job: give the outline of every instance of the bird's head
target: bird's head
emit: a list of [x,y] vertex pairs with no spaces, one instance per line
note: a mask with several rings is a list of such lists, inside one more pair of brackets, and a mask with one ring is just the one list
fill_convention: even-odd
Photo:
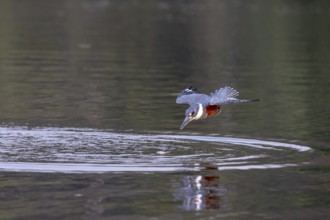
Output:
[[189,123],[194,120],[199,120],[197,119],[201,118],[203,112],[201,103],[198,105],[191,106],[186,110],[185,114],[185,118],[183,122],[180,127],[181,130]]

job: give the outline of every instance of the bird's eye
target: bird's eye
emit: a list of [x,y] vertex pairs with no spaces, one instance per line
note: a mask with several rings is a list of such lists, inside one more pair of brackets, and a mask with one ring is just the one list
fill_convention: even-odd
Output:
[[195,115],[195,111],[193,111],[193,113],[192,111],[190,115],[193,116]]

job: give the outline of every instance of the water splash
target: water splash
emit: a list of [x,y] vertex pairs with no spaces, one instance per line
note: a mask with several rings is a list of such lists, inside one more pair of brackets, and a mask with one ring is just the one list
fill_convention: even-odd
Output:
[[163,172],[186,171],[197,171],[205,168],[203,164],[210,164],[220,170],[238,169],[240,170],[281,168],[291,166],[297,166],[305,162],[304,155],[313,150],[309,147],[300,145],[279,142],[250,139],[234,138],[211,136],[200,136],[178,135],[171,134],[167,135],[120,133],[88,129],[58,128],[37,128],[29,129],[25,127],[0,127],[0,170],[9,171],[36,172],[94,173],[115,172]]

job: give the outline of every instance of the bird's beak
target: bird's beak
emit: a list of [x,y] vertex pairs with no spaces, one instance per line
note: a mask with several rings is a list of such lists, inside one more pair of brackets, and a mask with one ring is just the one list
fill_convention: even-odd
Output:
[[181,131],[188,123],[190,123],[193,119],[187,116],[184,120],[180,127]]

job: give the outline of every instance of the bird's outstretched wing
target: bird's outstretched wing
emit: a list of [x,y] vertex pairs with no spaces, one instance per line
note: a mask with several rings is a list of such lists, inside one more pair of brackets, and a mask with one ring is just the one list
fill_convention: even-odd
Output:
[[260,101],[258,100],[247,100],[234,98],[237,97],[239,94],[240,93],[236,90],[230,87],[223,87],[211,94],[210,95],[210,104],[213,105],[220,105],[234,103],[251,102],[256,101]]
[[188,104],[190,105],[199,103],[203,101],[204,100],[209,100],[210,98],[208,95],[202,94],[197,90],[197,88],[190,86],[185,89],[181,91],[176,100],[176,103],[179,104]]

